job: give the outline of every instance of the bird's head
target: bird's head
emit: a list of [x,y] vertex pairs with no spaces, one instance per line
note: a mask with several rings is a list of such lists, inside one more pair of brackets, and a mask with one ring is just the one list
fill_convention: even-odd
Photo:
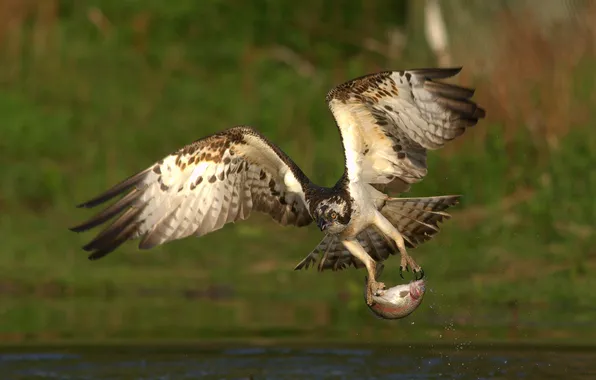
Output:
[[320,230],[329,234],[337,234],[341,232],[346,228],[350,221],[351,215],[350,208],[347,201],[344,198],[335,196],[327,199],[321,200],[316,206],[314,210],[314,218]]

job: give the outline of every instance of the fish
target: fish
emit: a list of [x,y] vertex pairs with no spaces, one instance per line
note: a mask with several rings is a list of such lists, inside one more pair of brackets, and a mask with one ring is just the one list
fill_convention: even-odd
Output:
[[[421,304],[425,293],[426,287],[425,280],[421,279],[405,284],[401,284],[381,291],[373,295],[373,305],[367,305],[372,312],[377,316],[383,319],[393,320],[405,318],[417,309]],[[366,299],[367,279],[365,276],[364,299],[366,305]],[[377,270],[377,278],[380,276],[383,266],[379,266]]]

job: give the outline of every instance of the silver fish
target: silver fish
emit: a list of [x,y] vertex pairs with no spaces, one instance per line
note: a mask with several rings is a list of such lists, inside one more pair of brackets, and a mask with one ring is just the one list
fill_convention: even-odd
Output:
[[[373,304],[368,306],[372,312],[381,318],[386,319],[400,319],[409,315],[421,305],[425,291],[425,283],[424,278],[416,281],[412,281],[408,284],[402,284],[380,291],[379,294],[373,295]],[[365,278],[364,298],[366,303],[367,278]],[[377,277],[379,277],[383,267],[377,269]]]

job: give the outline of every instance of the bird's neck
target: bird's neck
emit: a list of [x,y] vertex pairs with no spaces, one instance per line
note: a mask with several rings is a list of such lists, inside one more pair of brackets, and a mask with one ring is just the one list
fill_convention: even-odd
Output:
[[329,187],[319,186],[315,184],[311,184],[307,190],[305,196],[307,202],[311,212],[311,214],[320,202],[339,196],[343,198],[349,199],[349,193],[347,179],[342,176],[333,187]]

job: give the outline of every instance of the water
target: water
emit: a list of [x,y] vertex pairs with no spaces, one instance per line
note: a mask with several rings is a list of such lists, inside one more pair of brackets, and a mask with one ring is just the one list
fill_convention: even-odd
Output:
[[496,349],[409,347],[346,348],[282,347],[245,347],[231,348],[175,348],[153,347],[126,348],[118,347],[89,350],[63,349],[34,349],[0,352],[0,378],[9,380],[26,379],[162,379],[401,379],[596,379],[596,350],[567,350],[518,348]]

